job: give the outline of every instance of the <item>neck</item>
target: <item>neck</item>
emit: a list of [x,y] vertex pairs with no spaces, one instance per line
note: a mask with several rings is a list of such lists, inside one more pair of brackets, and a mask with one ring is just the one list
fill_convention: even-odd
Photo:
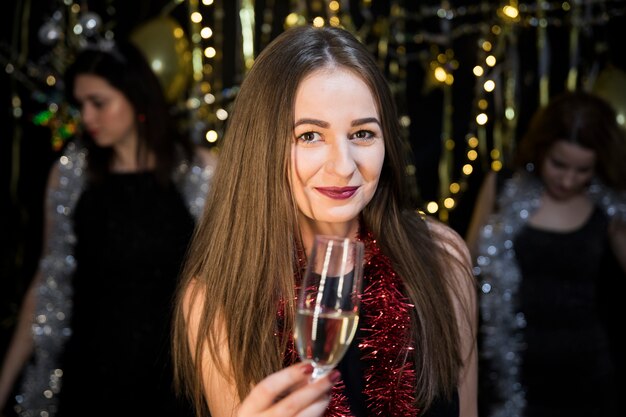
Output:
[[127,140],[116,144],[113,148],[113,157],[111,163],[111,170],[114,172],[135,172],[148,170],[154,168],[156,159],[154,154],[145,149],[145,145],[140,147],[138,139],[135,136],[134,140]]
[[359,226],[359,219],[354,219],[348,222],[336,223],[317,222],[300,214],[299,223],[299,227],[304,248],[307,254],[309,254],[312,248],[315,235],[330,235],[342,237],[351,237],[355,238],[358,236]]

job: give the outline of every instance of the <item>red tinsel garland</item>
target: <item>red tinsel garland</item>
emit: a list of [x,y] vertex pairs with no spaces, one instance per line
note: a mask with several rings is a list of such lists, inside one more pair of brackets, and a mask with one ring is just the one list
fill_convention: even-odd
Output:
[[[398,417],[417,416],[420,410],[415,403],[415,390],[416,380],[413,357],[414,346],[410,334],[411,310],[413,306],[404,295],[402,291],[402,282],[393,270],[390,260],[381,251],[370,232],[360,239],[365,243],[367,260],[364,270],[364,288],[361,300],[361,309],[359,326],[364,336],[358,345],[365,368],[364,374],[366,407],[370,416]],[[330,417],[352,417],[347,397],[343,394],[345,385],[341,380],[332,390],[331,401],[325,416]],[[292,363],[298,357],[291,337],[284,357],[287,364]],[[283,312],[279,311],[279,319]]]

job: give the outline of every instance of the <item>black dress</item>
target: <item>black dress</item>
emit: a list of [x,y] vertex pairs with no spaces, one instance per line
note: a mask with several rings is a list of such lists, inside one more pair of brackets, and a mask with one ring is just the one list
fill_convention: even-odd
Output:
[[528,225],[522,228],[514,243],[517,258],[523,278],[520,287],[520,310],[524,313],[527,324],[524,330],[524,340],[528,346],[522,354],[521,383],[525,386],[527,403],[525,415],[529,417],[550,416],[618,416],[613,405],[616,398],[614,369],[607,330],[600,309],[598,287],[602,274],[602,266],[609,250],[607,238],[608,219],[597,208],[584,225],[572,232],[557,232],[541,230]]
[[[362,332],[359,328],[356,335],[343,358],[337,367],[340,372],[345,385],[344,393],[348,398],[351,413],[353,417],[368,417],[363,390],[365,384],[363,364],[360,357],[360,353],[358,346],[362,339]],[[454,392],[453,396],[449,399],[442,396],[436,398],[430,408],[424,412],[420,413],[419,417],[459,417],[460,407],[458,393]],[[416,416],[405,416],[408,417],[418,417]]]
[[169,341],[172,301],[183,258],[195,223],[173,183],[166,187],[159,185],[153,173],[111,174],[101,183],[88,187],[79,199],[74,217],[77,240],[75,252],[77,267],[73,283],[74,289],[72,323],[72,334],[63,356],[63,381],[58,417],[79,416],[178,416],[191,415],[187,406],[176,400],[171,387],[172,377]]

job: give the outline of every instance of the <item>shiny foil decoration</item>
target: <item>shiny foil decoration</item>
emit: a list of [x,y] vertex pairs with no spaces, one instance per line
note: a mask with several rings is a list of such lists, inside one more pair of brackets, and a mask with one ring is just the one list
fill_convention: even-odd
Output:
[[[512,178],[506,181],[497,201],[501,210],[491,215],[479,234],[478,253],[474,273],[479,277],[481,293],[480,308],[482,319],[480,334],[482,341],[481,356],[490,365],[481,371],[486,373],[502,401],[493,405],[492,410],[488,417],[523,417],[526,404],[526,391],[520,380],[520,374],[523,366],[522,355],[525,345],[523,330],[526,325],[525,315],[518,307],[518,298],[519,287],[522,277],[515,255],[514,240],[517,234],[540,205],[543,186],[537,177],[527,172],[516,172]],[[616,193],[594,179],[588,190],[588,197],[603,210],[609,218],[616,217],[626,222],[626,192]]]
[[[69,142],[59,161],[59,180],[55,187],[49,189],[46,198],[46,215],[50,215],[51,230],[47,237],[46,248],[39,265],[41,280],[37,293],[34,321],[32,327],[34,342],[34,360],[28,364],[25,370],[21,388],[16,398],[15,411],[22,417],[54,417],[57,411],[58,395],[61,390],[63,371],[59,362],[65,344],[71,335],[70,320],[72,309],[72,289],[71,282],[76,263],[73,255],[76,242],[72,218],[75,207],[85,186],[87,159],[87,150],[78,142]],[[197,220],[202,212],[215,167],[211,166],[203,167],[198,159],[191,162],[180,159],[179,165],[174,170],[173,179],[183,195],[191,214]]]

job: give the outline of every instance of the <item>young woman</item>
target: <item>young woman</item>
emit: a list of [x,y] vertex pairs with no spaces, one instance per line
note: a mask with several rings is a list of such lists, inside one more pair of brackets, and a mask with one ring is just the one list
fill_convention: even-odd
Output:
[[[212,194],[190,250],[177,305],[173,338],[177,380],[193,398],[198,414],[215,417],[268,415],[283,416],[408,416],[425,415],[476,416],[475,294],[467,249],[457,233],[434,220],[421,217],[405,198],[404,153],[394,103],[387,84],[369,51],[349,32],[335,28],[305,27],[286,30],[261,52],[238,94],[221,151]],[[359,330],[338,370],[310,384],[309,364],[299,364],[293,345],[294,300],[296,291],[315,233],[358,238],[365,243],[366,255]]]
[[[609,293],[623,293],[626,261],[626,139],[609,104],[592,94],[582,92],[567,93],[553,98],[549,104],[537,112],[521,142],[513,176],[489,173],[478,198],[467,240],[477,265],[482,291],[481,359],[481,375],[485,376],[484,394],[485,416],[610,416],[619,414],[613,407],[617,398],[615,360],[621,358],[623,350],[618,354],[610,332],[617,322],[622,326],[616,309],[607,302],[609,309],[603,312],[606,294],[602,289],[609,282]],[[612,279],[607,267],[614,264]],[[605,317],[613,308],[615,317]]]
[[66,73],[66,89],[80,109],[84,131],[81,138],[69,143],[50,173],[47,191],[44,248],[38,271],[25,298],[16,332],[4,362],[0,387],[0,406],[6,401],[10,389],[32,351],[33,356],[23,375],[23,381],[17,392],[15,409],[20,415],[77,416],[183,415],[187,412],[171,390],[170,329],[172,301],[181,264],[197,218],[202,210],[216,161],[207,150],[194,149],[175,130],[157,78],[138,49],[130,44],[119,43],[112,49],[87,49],[81,52]]

